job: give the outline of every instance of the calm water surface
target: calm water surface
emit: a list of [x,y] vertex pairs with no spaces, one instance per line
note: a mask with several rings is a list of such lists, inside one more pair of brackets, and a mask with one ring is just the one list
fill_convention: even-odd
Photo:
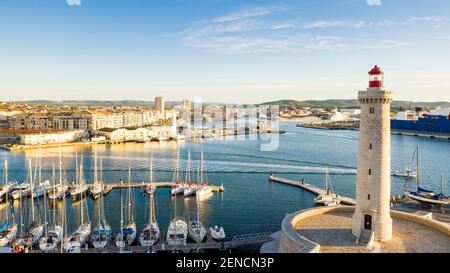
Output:
[[[279,230],[281,221],[287,213],[313,206],[313,195],[298,188],[268,182],[268,171],[273,170],[276,175],[299,180],[303,178],[310,183],[320,186],[324,186],[324,172],[328,167],[335,192],[339,194],[354,197],[358,131],[327,131],[295,127],[296,121],[282,122],[282,128],[288,132],[280,137],[280,144],[278,150],[271,152],[260,152],[261,140],[235,139],[231,137],[218,140],[205,140],[201,142],[184,141],[178,144],[181,150],[181,164],[184,171],[188,150],[191,150],[193,173],[196,173],[201,149],[205,155],[208,182],[219,186],[222,182],[226,190],[223,194],[215,192],[209,199],[199,200],[200,219],[207,225],[223,225],[228,237],[239,234]],[[154,157],[155,181],[172,181],[177,149],[177,142],[162,143],[134,144],[132,143],[98,147],[98,154],[103,160],[103,177],[105,181],[118,182],[122,179],[127,182],[127,171],[129,165],[132,169],[132,181],[137,182],[148,181],[149,158],[152,152]],[[450,177],[450,143],[447,141],[392,135],[392,170],[404,168],[405,164],[411,161],[416,144],[420,144],[422,183],[425,187],[440,191],[440,173],[443,169],[445,177]],[[197,208],[195,198],[171,197],[168,189],[157,189],[157,218],[161,228],[166,229],[175,212],[174,207],[176,202],[178,215],[188,218],[195,217]],[[10,153],[0,150],[0,159],[8,158],[9,164],[9,178],[19,181],[26,180],[28,159],[32,158],[34,162],[39,150],[27,151]],[[116,190],[104,198],[106,216],[114,231],[120,227],[120,191]],[[133,211],[139,230],[143,227],[147,217],[147,201],[137,189],[133,191],[134,207]],[[93,152],[91,147],[78,147],[78,155],[83,155],[86,179],[92,182]],[[45,149],[42,153],[45,170],[43,176],[50,179],[52,162],[58,162],[58,149]],[[75,147],[62,148],[68,180],[72,180],[74,175]],[[68,205],[69,231],[73,230],[80,220],[80,202]],[[87,203],[93,226],[97,221],[97,206],[99,202],[88,198]],[[392,194],[400,193],[404,182],[401,178],[392,177]],[[18,201],[14,205],[17,223],[20,214]],[[449,193],[450,183],[445,179],[444,192]],[[6,205],[0,205],[1,216],[4,217]],[[44,206],[42,199],[38,205],[42,212]],[[29,215],[29,210],[25,209],[21,215]]]

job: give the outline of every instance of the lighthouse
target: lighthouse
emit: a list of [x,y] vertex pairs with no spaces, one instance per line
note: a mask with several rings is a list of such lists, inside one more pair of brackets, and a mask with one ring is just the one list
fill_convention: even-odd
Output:
[[352,233],[358,238],[364,230],[374,232],[376,241],[389,241],[392,237],[392,220],[390,216],[390,188],[391,184],[390,157],[390,106],[392,102],[392,93],[384,88],[384,72],[376,64],[375,67],[369,71],[369,87],[364,91],[359,91],[358,98],[361,108],[359,140],[356,187],[356,206],[352,221]]

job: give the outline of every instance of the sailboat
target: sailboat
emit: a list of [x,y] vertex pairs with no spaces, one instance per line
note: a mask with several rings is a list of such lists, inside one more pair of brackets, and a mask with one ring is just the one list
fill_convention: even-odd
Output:
[[[160,240],[160,230],[156,218],[154,206],[154,192],[150,190],[149,211],[149,221],[142,231],[140,235],[140,244],[145,247],[148,247],[153,245]],[[151,155],[150,174],[150,186],[153,182],[153,154]]]
[[[408,165],[407,161],[403,170],[397,170],[391,175],[395,176],[400,177],[417,178],[417,171],[414,171],[412,167],[412,164]],[[414,156],[413,154],[413,160],[411,161],[414,161],[415,154]]]
[[70,192],[70,194],[74,200],[78,199],[82,199],[85,197],[86,193],[89,189],[89,185],[88,184],[87,185],[84,177],[83,166],[83,156],[81,156],[81,162],[79,168],[79,172],[77,175],[76,183],[75,188],[73,188]]
[[190,149],[188,152],[188,158],[185,176],[185,183],[187,184],[184,189],[183,193],[184,197],[187,197],[192,195],[195,194],[196,190],[197,190],[197,186],[195,183],[191,182],[191,172],[190,168],[191,158]]
[[[50,251],[56,249],[58,245],[61,241],[63,230],[62,226],[57,224],[56,217],[56,202],[52,202],[53,207],[52,212],[52,225],[48,228],[46,229],[44,233],[45,233],[44,237],[41,238],[39,242],[39,248],[44,251]],[[56,183],[55,165],[53,163],[52,170],[52,187],[55,187]],[[44,204],[46,201],[47,195],[44,195]]]
[[14,186],[11,191],[10,194],[11,198],[14,200],[15,200],[28,197],[31,195],[31,188],[32,178],[31,176],[32,172],[31,168],[31,164],[30,162],[29,167],[30,169],[28,173],[28,177],[27,178],[28,182],[23,182]]
[[441,192],[439,193],[420,187],[419,164],[419,148],[417,144],[415,155],[416,157],[417,170],[416,187],[416,191],[412,191],[408,190],[407,185],[408,177],[405,178],[405,183],[403,189],[406,196],[413,200],[423,203],[435,205],[439,206],[449,204],[450,201],[448,196],[443,193],[443,174],[441,174]]
[[95,199],[99,198],[103,193],[105,189],[105,186],[103,182],[102,175],[102,159],[100,159],[100,179],[98,179],[97,172],[97,149],[95,146],[94,170],[94,182],[89,189],[89,192],[92,198]]
[[332,189],[331,182],[329,178],[328,169],[326,169],[325,172],[326,176],[325,177],[325,192],[321,194],[314,198],[314,200],[315,204],[319,205],[330,206],[335,206],[340,204],[341,200],[340,196],[335,194]]
[[8,181],[8,163],[7,159],[5,159],[4,164],[4,184],[0,185],[0,202],[7,200],[10,193],[14,188],[16,185],[16,183],[11,181]]
[[[122,248],[128,245],[128,246],[133,244],[136,238],[137,231],[135,222],[131,207],[132,207],[131,181],[131,169],[129,166],[128,175],[128,185],[129,183],[128,192],[128,220],[126,225],[122,227],[120,232],[116,237],[116,246]],[[122,211],[122,206],[121,209]]]
[[9,202],[6,209],[5,207],[5,218],[4,216],[5,221],[1,227],[0,228],[0,248],[4,247],[9,244],[11,244],[16,237],[18,231],[18,227],[14,220],[14,215],[13,208]]
[[201,153],[200,170],[199,181],[200,185],[199,185],[197,190],[198,198],[202,198],[211,194],[213,189],[212,187],[208,185],[204,178],[205,176],[205,168],[203,150]]
[[97,249],[102,249],[106,247],[111,238],[112,234],[111,228],[107,221],[106,222],[106,218],[104,214],[104,202],[103,204],[104,199],[103,199],[100,194],[100,198],[98,204],[98,223],[96,228],[92,231],[91,236],[91,241],[93,246]]
[[204,239],[207,233],[204,225],[200,222],[199,215],[199,192],[197,191],[196,195],[197,201],[196,199],[197,207],[197,219],[195,220],[190,221],[188,230],[189,232],[189,236],[197,243],[201,243]]
[[36,183],[33,188],[33,194],[34,198],[42,197],[45,193],[46,194],[48,189],[50,185],[50,181],[48,180],[47,180],[43,182],[42,179],[42,170],[41,155],[39,152],[38,158],[36,163],[35,174],[35,178],[36,176],[36,172],[38,172],[38,182],[37,186]]
[[70,252],[75,251],[80,251],[82,246],[86,243],[90,234],[91,230],[91,223],[89,219],[89,214],[87,213],[85,218],[84,212],[84,208],[83,203],[87,200],[85,199],[80,202],[80,215],[81,219],[80,223],[81,223],[77,230],[74,231],[70,236],[65,238],[64,243],[64,248],[65,250]]
[[59,146],[59,183],[58,185],[54,185],[48,189],[48,196],[50,200],[60,200],[64,199],[67,195],[68,191],[68,187],[65,175],[63,179],[63,168],[62,157],[61,146]]
[[174,179],[173,180],[176,184],[176,186],[172,188],[171,189],[171,195],[177,195],[183,193],[186,188],[186,186],[183,182],[179,180],[179,175],[180,167],[179,169],[180,151],[178,147],[177,152],[177,157],[174,175]]
[[[36,219],[35,212],[35,198],[36,198],[33,193],[34,193],[34,181],[33,176],[31,172],[32,165],[31,164],[31,158],[29,161],[29,167],[30,173],[29,175],[31,179],[30,178],[31,190],[31,211],[32,213],[31,222],[28,229],[28,233],[27,236],[32,246],[38,243],[38,242],[41,236],[42,237],[44,230],[44,226]],[[38,202],[37,198],[36,201]]]
[[[186,222],[181,219],[177,217],[177,196],[174,196],[174,216],[175,216],[171,221],[168,228],[166,236],[166,243],[169,245],[174,245],[181,244],[185,245],[187,243],[188,231],[188,226]],[[175,169],[176,171],[179,165],[179,162],[177,160],[177,165]]]

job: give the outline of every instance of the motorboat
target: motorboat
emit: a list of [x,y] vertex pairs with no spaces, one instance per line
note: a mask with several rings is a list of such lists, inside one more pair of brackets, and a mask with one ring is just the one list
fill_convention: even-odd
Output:
[[188,233],[188,226],[186,222],[179,218],[174,218],[170,223],[167,231],[166,242],[169,245],[186,245],[187,241]]
[[225,235],[224,228],[222,227],[218,227],[216,224],[214,227],[210,227],[210,232],[213,239],[217,241],[221,241],[225,239]]

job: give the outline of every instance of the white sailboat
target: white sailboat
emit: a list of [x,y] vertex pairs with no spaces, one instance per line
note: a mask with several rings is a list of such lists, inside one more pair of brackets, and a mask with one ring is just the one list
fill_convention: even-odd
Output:
[[99,198],[103,193],[105,189],[105,186],[103,182],[102,175],[102,159],[100,159],[100,180],[97,174],[97,147],[95,147],[94,166],[94,182],[91,186],[89,190],[89,192],[92,198],[95,199]]
[[36,219],[35,210],[35,198],[38,203],[38,199],[34,196],[34,181],[33,176],[31,172],[32,165],[31,164],[31,158],[29,161],[30,179],[31,189],[31,222],[29,226],[27,236],[32,246],[33,246],[39,242],[40,237],[42,237],[44,230],[44,226]]
[[315,198],[314,199],[315,204],[319,205],[330,206],[336,206],[340,204],[341,200],[340,196],[335,194],[332,189],[331,182],[329,178],[328,169],[326,169],[325,184],[325,192],[319,195]]
[[203,150],[201,153],[200,170],[199,185],[197,189],[198,198],[200,198],[200,199],[211,195],[213,188],[210,186],[208,184],[205,180],[205,168]]
[[185,176],[185,187],[183,193],[184,197],[192,196],[196,192],[197,188],[197,185],[191,181],[191,169],[190,171],[191,158],[190,149],[188,152],[188,158]]
[[[58,245],[61,241],[63,233],[63,229],[62,226],[57,224],[56,217],[56,202],[52,202],[53,207],[52,208],[52,224],[49,228],[45,230],[45,236],[40,239],[39,244],[39,248],[44,251],[50,251],[56,249]],[[56,184],[55,165],[53,163],[52,170],[52,186],[53,188]],[[44,204],[46,201],[47,195],[44,195]]]
[[22,183],[16,185],[11,192],[10,195],[13,200],[17,200],[23,198],[29,197],[31,194],[31,183],[22,182]]
[[[145,247],[151,246],[158,242],[160,238],[160,231],[159,226],[157,222],[156,217],[154,206],[154,192],[150,190],[149,207],[149,221],[142,231],[140,235],[140,244]],[[150,177],[150,186],[153,182],[153,153],[151,156],[150,171],[149,175]]]
[[98,223],[96,228],[92,231],[91,236],[91,241],[94,248],[98,249],[102,249],[106,247],[110,240],[112,236],[112,231],[110,226],[108,223],[104,214],[104,202],[103,204],[104,199],[103,199],[100,194],[100,198],[98,204]]
[[[177,217],[177,196],[174,196],[174,217],[171,221],[168,228],[166,236],[166,244],[171,245],[175,245],[181,244],[185,245],[187,243],[188,231],[188,226],[186,222],[181,219]],[[179,162],[177,162],[177,167],[179,164]]]
[[122,227],[121,226],[121,231],[116,237],[116,246],[121,248],[132,245],[135,241],[137,232],[136,225],[132,211],[132,202],[131,177],[131,169],[129,166],[128,175],[128,185],[129,183],[128,192],[128,196],[127,200],[128,204],[128,220],[126,225]]
[[193,240],[197,243],[201,243],[204,239],[206,235],[206,229],[204,225],[200,222],[199,211],[199,194],[197,191],[196,195],[197,199],[196,201],[197,205],[197,215],[196,220],[194,220],[190,221],[188,230],[190,238]]
[[180,169],[179,165],[180,157],[180,151],[178,147],[177,152],[177,157],[174,175],[173,181],[176,183],[176,186],[172,188],[171,189],[171,195],[177,195],[183,193],[186,187],[186,186],[181,180],[180,182],[179,175]]
[[48,189],[50,185],[50,181],[48,180],[47,180],[43,182],[42,179],[42,171],[41,156],[40,151],[38,157],[36,164],[35,173],[35,178],[36,176],[36,172],[38,172],[38,182],[36,186],[36,182],[33,188],[33,196],[36,198],[41,197],[45,194],[46,194]]
[[419,164],[419,146],[417,145],[415,154],[416,158],[417,174],[416,183],[417,191],[409,191],[407,185],[408,177],[405,178],[405,183],[403,189],[406,196],[413,200],[417,201],[421,203],[434,205],[439,206],[445,205],[450,203],[450,198],[443,193],[443,173],[441,173],[441,192],[439,193],[420,187]]
[[214,227],[210,227],[210,232],[213,239],[217,241],[221,241],[224,240],[226,235],[225,236],[224,228],[222,227],[218,227],[216,224]]
[[10,193],[14,188],[16,185],[16,183],[9,181],[8,176],[8,163],[7,159],[5,159],[4,164],[4,174],[3,178],[4,183],[1,185],[0,186],[0,202],[7,200]]
[[83,203],[87,200],[85,199],[80,202],[80,216],[81,220],[80,223],[81,223],[77,230],[74,231],[70,236],[65,238],[64,241],[64,249],[67,251],[72,252],[76,252],[80,251],[82,246],[86,243],[91,232],[91,223],[89,219],[89,215],[87,212],[85,218],[84,212],[84,208]]
[[67,195],[68,191],[68,187],[65,175],[63,179],[63,168],[62,157],[61,146],[59,146],[59,184],[52,187],[48,189],[48,196],[50,200],[60,200],[64,199]]
[[18,230],[18,227],[14,220],[14,214],[12,210],[12,207],[10,203],[7,203],[7,208],[4,209],[5,213],[4,217],[5,221],[1,227],[0,225],[0,248],[7,246],[7,245],[12,243],[15,238],[16,238]]

